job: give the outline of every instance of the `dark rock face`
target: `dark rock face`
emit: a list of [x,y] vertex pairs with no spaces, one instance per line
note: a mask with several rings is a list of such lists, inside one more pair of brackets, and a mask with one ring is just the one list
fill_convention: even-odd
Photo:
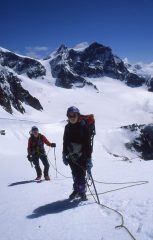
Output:
[[86,85],[85,77],[92,78],[102,77],[105,76],[120,80],[125,81],[128,86],[135,87],[142,86],[146,80],[141,77],[137,76],[137,75],[129,72],[126,67],[123,61],[118,57],[112,54],[112,49],[101,44],[95,42],[83,50],[81,51],[77,51],[73,49],[69,49],[63,45],[58,49],[54,56],[55,56],[50,62],[52,74],[57,80],[56,84],[63,87],[67,88],[71,88],[75,83],[82,83],[82,86]]
[[24,103],[38,110],[42,110],[43,109],[38,99],[30,95],[30,93],[21,86],[21,80],[15,76],[14,77],[13,73],[9,72],[4,69],[0,71],[0,105],[8,112],[12,114],[13,112],[12,106],[18,111],[22,113],[26,112],[25,111],[24,106],[23,108],[22,103]]
[[131,125],[123,127],[123,128],[131,131],[135,133],[135,137],[132,142],[131,142],[127,144],[126,145],[127,148],[133,150],[137,151],[142,159],[147,160],[153,160],[153,124],[145,125],[140,125],[135,124]]
[[37,78],[37,77],[46,75],[46,71],[44,67],[43,67],[39,61],[29,58],[25,57],[21,57],[11,52],[8,52],[0,51],[0,63],[2,66],[6,66],[14,70],[17,74],[21,74],[26,73],[29,78]]
[[[27,77],[32,78],[42,77],[42,76],[46,75],[46,70],[42,64],[39,61],[26,57],[19,56],[11,52],[7,51],[0,50],[0,105],[8,112],[12,114],[13,112],[13,107],[18,111],[22,113],[26,112],[22,104],[23,103],[24,103],[38,110],[42,110],[43,109],[38,99],[37,99],[30,94],[27,90],[22,87],[20,78],[20,74],[27,74]],[[13,69],[15,73],[12,72]]]
[[137,75],[133,73],[129,73],[128,76],[125,81],[128,86],[133,87],[139,87],[143,85],[144,83],[145,85],[146,80],[144,78],[140,77]]
[[146,125],[131,124],[133,125],[123,126],[120,128],[124,129],[132,131],[130,132],[135,132],[140,130]]
[[148,91],[153,92],[153,78],[152,78],[148,81],[147,86],[148,84]]

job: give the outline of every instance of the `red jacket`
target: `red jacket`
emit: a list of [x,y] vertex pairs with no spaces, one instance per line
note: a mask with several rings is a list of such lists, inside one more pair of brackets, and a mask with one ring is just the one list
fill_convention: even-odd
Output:
[[28,154],[30,155],[41,154],[45,154],[45,151],[44,144],[48,145],[46,146],[51,146],[51,144],[45,136],[39,133],[38,137],[34,137],[32,134],[28,141]]

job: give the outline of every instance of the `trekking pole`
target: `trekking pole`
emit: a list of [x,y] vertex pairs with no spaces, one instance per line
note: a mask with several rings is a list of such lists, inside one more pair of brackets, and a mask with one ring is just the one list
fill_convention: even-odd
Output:
[[31,162],[30,160],[31,166],[33,168],[32,160]]
[[55,146],[54,149],[54,157],[55,163],[56,175],[56,179],[57,177],[57,164],[56,157]]
[[91,179],[94,189],[97,199],[98,204],[100,205],[100,201],[99,198],[95,184],[94,180],[92,176],[92,173],[90,171],[89,175],[91,178]]

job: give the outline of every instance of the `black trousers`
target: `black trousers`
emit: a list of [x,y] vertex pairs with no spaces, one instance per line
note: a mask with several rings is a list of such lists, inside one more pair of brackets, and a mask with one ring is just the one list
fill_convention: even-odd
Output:
[[50,166],[46,155],[44,154],[42,154],[39,156],[34,155],[32,158],[32,161],[35,167],[36,171],[38,177],[42,175],[42,171],[40,167],[39,160],[39,158],[44,166],[44,176],[48,176],[49,172],[49,168]]
[[75,162],[76,161],[69,160],[69,164],[72,172],[73,180],[74,184],[73,182],[73,188],[76,192],[80,193],[84,193],[86,190],[86,181],[85,177],[86,177],[85,165],[86,165],[83,159],[84,158],[80,158],[80,159]]

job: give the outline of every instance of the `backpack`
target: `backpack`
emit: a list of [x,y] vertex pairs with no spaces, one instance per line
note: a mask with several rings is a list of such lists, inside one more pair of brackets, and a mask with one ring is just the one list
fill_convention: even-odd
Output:
[[80,115],[80,121],[82,121],[82,119],[85,123],[87,127],[90,139],[91,146],[92,152],[93,150],[93,143],[94,137],[96,134],[95,123],[95,119],[93,114],[88,114],[90,115]]

